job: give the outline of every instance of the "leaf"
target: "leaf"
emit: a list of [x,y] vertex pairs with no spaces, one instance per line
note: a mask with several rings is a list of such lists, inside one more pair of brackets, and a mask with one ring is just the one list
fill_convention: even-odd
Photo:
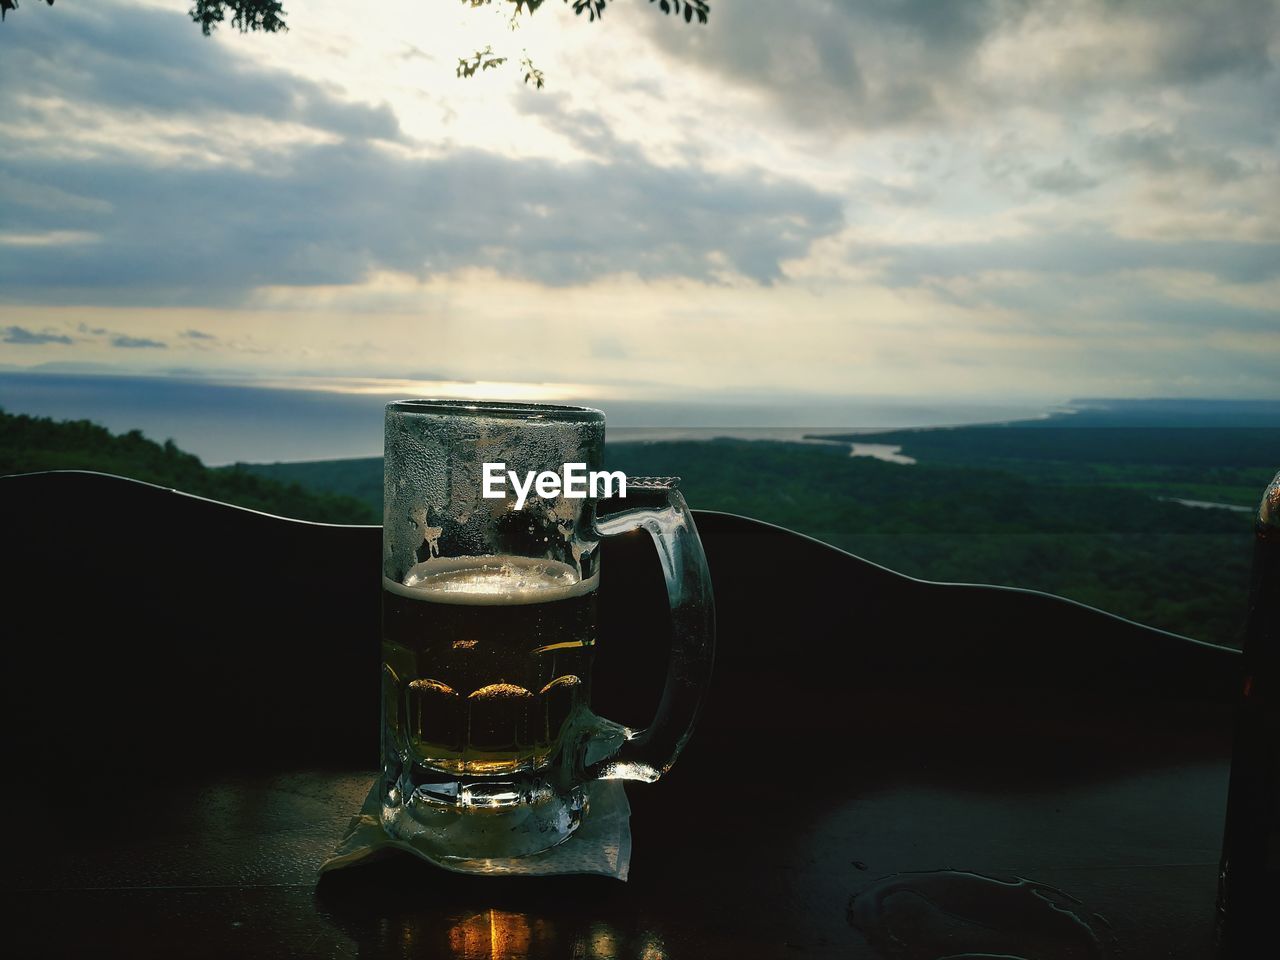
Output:
[[[10,10],[16,10],[18,7],[17,0],[0,0],[0,21],[3,21],[6,13]],[[47,0],[47,4],[52,7],[54,0]]]
[[507,58],[494,55],[491,46],[486,46],[483,50],[479,50],[471,58],[459,58],[456,76],[460,78],[466,78],[474,76],[477,70],[483,71],[497,67],[506,62]]
[[[695,15],[702,24],[707,23],[710,7],[709,0],[649,0],[650,4],[657,2],[664,14],[682,15],[685,23],[691,23]],[[507,58],[495,55],[489,46],[469,57],[459,58],[456,74],[459,78],[473,77],[476,73],[496,68],[507,62]],[[564,0],[578,16],[585,13],[592,22],[601,18],[610,0]],[[545,87],[545,76],[525,56],[520,61],[523,68],[523,80],[525,84],[533,83],[537,90]],[[544,0],[504,0],[515,8],[510,21],[514,30],[516,16],[523,14],[530,15],[540,8]],[[461,0],[462,4],[473,9],[491,5],[496,0]],[[222,6],[225,0],[197,0],[197,6]],[[273,0],[234,0],[241,3],[269,3]]]
[[210,35],[213,29],[224,21],[228,12],[232,15],[231,21],[234,28],[243,33],[254,31],[273,32],[287,31],[282,0],[196,0],[188,14],[193,21],[200,24],[202,32],[206,36]]

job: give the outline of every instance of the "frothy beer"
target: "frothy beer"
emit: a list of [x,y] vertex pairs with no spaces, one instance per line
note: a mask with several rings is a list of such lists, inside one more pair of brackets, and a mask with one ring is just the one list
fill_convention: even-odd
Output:
[[570,719],[586,709],[595,632],[596,576],[582,581],[573,567],[561,562],[510,556],[434,559],[413,568],[401,583],[383,579],[383,705],[386,713],[384,755],[394,752],[403,764],[456,774],[497,775],[542,768],[555,756]]

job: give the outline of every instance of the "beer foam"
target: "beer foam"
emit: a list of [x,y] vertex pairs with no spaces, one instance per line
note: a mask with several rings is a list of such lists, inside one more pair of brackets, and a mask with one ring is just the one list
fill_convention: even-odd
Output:
[[549,602],[587,594],[598,587],[598,573],[583,581],[574,567],[560,561],[524,557],[491,555],[478,557],[434,558],[415,565],[407,572],[403,584],[383,577],[384,588],[406,598],[443,603],[481,605],[511,605]]

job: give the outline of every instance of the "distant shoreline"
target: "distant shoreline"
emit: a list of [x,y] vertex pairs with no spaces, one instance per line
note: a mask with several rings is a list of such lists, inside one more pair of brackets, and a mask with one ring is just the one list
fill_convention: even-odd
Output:
[[[383,433],[383,408],[390,396],[228,383],[196,378],[0,370],[0,406],[10,412],[64,419],[89,419],[118,433],[136,429],[159,443],[169,438],[210,466],[246,463],[326,461],[380,457]],[[1000,421],[1042,415],[1059,402],[979,401],[960,402],[933,399],[781,396],[751,400],[713,397],[691,401],[674,394],[670,401],[588,400],[589,405],[604,407],[609,418],[608,437],[611,443],[732,438],[804,443],[806,433],[867,432]]]
[[[119,433],[137,429],[158,443],[170,438],[211,467],[241,463],[294,463],[375,458],[381,456],[385,396],[223,383],[196,378],[0,370],[0,406],[10,412],[64,419],[88,419]],[[948,401],[931,398],[789,397],[659,402],[591,401],[607,408],[609,444],[711,440],[719,438],[810,444],[848,443],[866,445],[855,453],[900,463],[917,456],[903,438],[976,428],[1081,426],[1108,416],[1110,425],[1255,425],[1280,423],[1280,401],[1071,399],[1066,401]]]

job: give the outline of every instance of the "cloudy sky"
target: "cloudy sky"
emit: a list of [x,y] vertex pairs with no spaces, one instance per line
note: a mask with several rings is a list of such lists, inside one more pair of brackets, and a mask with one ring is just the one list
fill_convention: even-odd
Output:
[[[447,0],[290,0],[287,35],[199,34],[183,0],[29,0],[0,27],[0,366],[102,364],[116,370],[263,377],[435,379],[544,383],[543,392],[657,397],[687,390],[983,397],[1280,396],[1280,3],[1263,0],[938,0],[713,0],[709,26],[687,25],[639,0],[616,0],[594,25],[554,0],[512,32],[502,16]],[[466,81],[453,76],[458,57],[490,43],[510,64]],[[548,80],[541,92],[523,84],[517,62],[526,49]]]

